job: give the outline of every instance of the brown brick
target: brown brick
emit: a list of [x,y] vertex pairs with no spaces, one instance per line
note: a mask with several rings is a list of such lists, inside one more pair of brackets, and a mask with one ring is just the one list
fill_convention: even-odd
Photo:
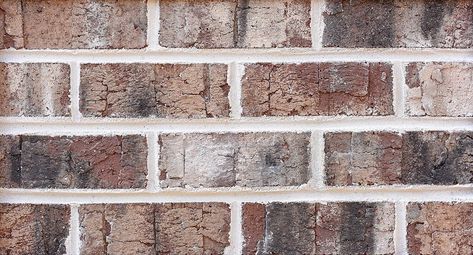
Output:
[[70,69],[69,65],[63,64],[30,63],[21,64],[7,63],[0,63],[0,116],[70,116],[70,101],[69,97],[70,81]]
[[100,136],[49,137],[45,136],[0,136],[0,144],[6,153],[0,157],[1,172],[6,173],[0,179],[0,187],[9,188],[99,188],[109,189],[124,188],[142,188],[146,187],[147,163],[147,146],[145,137],[134,135],[128,136],[112,136],[108,137]]
[[359,203],[351,202],[318,204],[320,203],[271,203],[266,205],[254,204],[243,204],[243,230],[245,241],[243,254],[394,254],[394,249],[393,233],[394,229],[394,205],[387,203]]
[[329,47],[340,47],[349,48],[364,47],[368,48],[376,47],[431,48],[471,48],[473,44],[473,2],[468,0],[432,1],[412,1],[404,0],[376,1],[368,1],[328,0],[324,15],[325,27],[323,37],[323,45]]
[[0,254],[7,255],[35,254],[37,255],[66,254],[65,242],[68,237],[69,229],[70,210],[68,205],[47,205],[19,204],[0,204]]
[[81,103],[80,107],[83,114],[90,117],[148,117],[195,118],[218,117],[229,117],[229,112],[227,74],[227,66],[218,64],[86,64],[81,67]]
[[414,116],[445,116],[460,117],[473,116],[473,105],[472,101],[473,89],[473,63],[411,63],[406,68],[406,82],[408,86],[406,102],[407,114]]
[[300,115],[304,116],[319,115],[393,115],[392,98],[392,74],[391,65],[382,63],[314,63],[292,64],[277,64],[261,63],[246,65],[246,72],[242,81],[242,101],[243,115],[252,117],[265,116],[289,116]]
[[167,204],[115,204],[85,205],[79,208],[81,236],[81,255],[94,254],[223,254],[224,249],[229,245],[230,211],[228,204],[218,203],[171,203]]
[[410,203],[407,208],[407,222],[408,220],[407,234],[409,254],[449,254],[468,255],[473,253],[473,217],[473,203],[467,203],[427,202],[429,203]]
[[253,48],[298,47],[311,47],[310,18],[310,0],[294,0],[272,1],[268,0],[256,1],[226,0],[211,0],[207,1],[187,0],[160,0],[160,44],[165,47],[182,48]]
[[0,43],[0,48],[9,48],[7,47],[34,49],[99,49],[142,48],[146,46],[147,16],[146,0],[133,1],[127,0],[112,1],[108,0],[65,0],[61,1],[49,0],[27,0],[15,1],[7,0],[6,4],[0,4],[0,17],[4,17],[0,22],[4,28],[0,30],[3,43]]
[[159,167],[161,174],[161,187],[228,187],[235,186],[250,187],[273,186],[295,186],[307,183],[309,176],[309,133],[206,133],[202,134],[164,134],[159,137],[160,150]]
[[418,184],[432,184],[441,185],[468,184],[472,182],[473,178],[471,171],[473,159],[473,134],[469,132],[457,132],[453,133],[434,131],[429,132],[417,132],[395,133],[390,132],[330,133],[325,135],[325,144],[326,184],[333,186],[360,185]]

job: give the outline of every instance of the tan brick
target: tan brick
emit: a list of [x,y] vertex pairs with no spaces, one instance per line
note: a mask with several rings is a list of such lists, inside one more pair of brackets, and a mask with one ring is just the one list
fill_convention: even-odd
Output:
[[229,107],[228,98],[229,86],[227,82],[227,66],[218,64],[87,64],[81,66],[81,101],[80,108],[83,115],[91,117],[151,117],[188,118],[229,117]]
[[69,228],[70,210],[69,206],[63,205],[44,205],[22,204],[0,204],[0,255],[11,255],[34,254],[38,255],[61,254],[66,254],[65,242],[69,234]]
[[0,116],[70,116],[70,100],[69,96],[70,84],[70,69],[69,65],[63,64],[30,63],[19,64],[13,63],[0,63]]
[[473,105],[472,101],[473,89],[473,63],[410,63],[406,68],[406,81],[408,88],[406,98],[406,103],[407,113],[411,116],[441,116],[462,117],[473,116]]
[[160,150],[159,167],[161,174],[160,178],[162,187],[228,187],[235,186],[250,187],[273,186],[295,186],[307,183],[309,176],[309,133],[205,133],[201,134],[164,134],[159,137]]
[[314,63],[292,64],[280,64],[260,63],[246,65],[246,71],[242,81],[242,101],[243,115],[252,117],[267,116],[293,116],[338,115],[393,115],[392,100],[392,71],[390,65],[382,63]]
[[210,0],[206,1],[190,0],[161,0],[160,5],[160,44],[165,47],[178,48],[254,48],[311,47],[310,18],[310,0],[290,0],[278,1],[262,0],[258,1],[236,0]]

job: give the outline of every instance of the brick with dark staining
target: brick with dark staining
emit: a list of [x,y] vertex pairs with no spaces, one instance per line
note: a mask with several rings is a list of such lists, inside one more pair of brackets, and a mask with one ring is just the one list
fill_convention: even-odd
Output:
[[473,253],[473,218],[470,216],[473,215],[473,203],[447,202],[426,202],[424,203],[409,203],[407,207],[407,232],[408,248],[409,254],[417,255],[418,254],[449,254],[468,255]]
[[473,92],[473,64],[465,62],[451,63],[453,62],[437,62],[423,63],[420,62],[416,63],[411,63],[406,66],[406,83],[408,87],[406,98],[406,113],[411,116],[440,116],[463,117],[469,117],[473,116],[473,103],[471,103],[471,96]]
[[246,65],[246,72],[242,79],[242,100],[243,116],[255,117],[264,116],[305,116],[328,115],[393,115],[392,98],[392,70],[391,65],[384,63],[321,63],[281,64],[259,63]]
[[134,135],[127,136],[80,136],[68,137],[62,136],[58,137],[38,136],[1,136],[0,141],[11,148],[0,161],[1,171],[6,173],[0,180],[1,187],[10,188],[56,188],[60,189],[71,188],[102,188],[106,189],[129,188],[145,188],[147,171],[147,146],[145,137]]
[[227,82],[227,66],[219,64],[86,64],[81,66],[81,92],[80,109],[83,115],[89,117],[152,117],[175,118],[213,118],[229,116],[229,104],[228,100],[229,86]]
[[0,103],[0,116],[36,116],[40,117],[51,116],[70,116],[70,101],[69,96],[70,84],[70,66],[65,64],[45,63],[0,63]]
[[200,134],[162,134],[159,138],[160,150],[159,167],[161,171],[160,178],[162,187],[230,187],[235,186],[250,187],[273,186],[297,186],[307,183],[309,176],[309,133],[204,133]]
[[229,244],[230,212],[228,204],[220,203],[169,203],[165,204],[111,204],[83,205],[79,209],[81,236],[81,255],[96,254],[222,254]]
[[403,47],[410,48],[471,48],[473,44],[473,3],[469,0],[426,1],[420,0],[413,1],[403,0],[371,0],[367,1],[329,0],[326,5],[327,7],[323,14],[325,23],[323,38],[323,45],[327,47],[335,47],[354,48],[358,47],[377,48]]
[[13,48],[22,48],[24,45],[22,25],[22,17],[21,12],[22,8],[21,5],[21,1],[13,0],[3,0],[0,4],[0,49]]
[[69,231],[70,208],[66,205],[44,205],[22,204],[0,204],[0,255],[7,255],[33,254],[38,255],[57,255],[66,254],[65,242],[68,237]]
[[394,229],[394,205],[389,203],[359,203],[351,202],[322,204],[318,203],[271,203],[266,205],[250,203],[243,204],[243,212],[244,254],[394,254],[394,249],[393,233]]
[[175,48],[269,48],[292,47],[311,47],[310,18],[310,0],[287,0],[276,2],[267,0],[259,1],[237,0],[212,0],[208,1],[182,0],[177,1],[169,0],[162,0],[160,4],[160,42],[161,46]]

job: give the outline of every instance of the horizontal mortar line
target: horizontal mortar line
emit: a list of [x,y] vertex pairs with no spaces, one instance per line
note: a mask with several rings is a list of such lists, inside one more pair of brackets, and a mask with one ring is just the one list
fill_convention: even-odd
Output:
[[473,131],[473,117],[455,118],[417,117],[412,118],[391,116],[387,117],[337,117],[289,117],[281,118],[273,117],[230,119],[196,119],[192,120],[166,119],[115,119],[111,118],[99,119],[85,119],[75,122],[70,119],[58,118],[0,118],[0,134],[18,134],[27,133],[60,134],[140,134],[151,131],[164,132],[277,132],[299,132],[320,130],[321,131],[410,131],[435,130],[456,131],[464,130]]
[[304,49],[298,48],[291,49],[168,49],[146,50],[4,50],[0,51],[0,61],[5,62],[66,62],[75,61],[83,63],[199,63],[228,63],[235,62],[239,63],[254,62],[318,62],[341,61],[374,62],[399,62],[422,61],[473,61],[473,50],[469,49],[345,49],[325,49],[319,50],[311,48]]
[[359,187],[330,187],[316,190],[302,189],[290,189],[284,190],[275,188],[271,189],[259,188],[249,188],[205,189],[201,191],[193,190],[176,189],[159,191],[154,192],[145,190],[140,191],[126,190],[41,190],[15,189],[0,189],[0,203],[36,203],[68,204],[75,203],[79,204],[98,203],[152,203],[175,202],[225,202],[229,203],[236,202],[266,202],[339,201],[365,201],[369,202],[384,201],[393,202],[422,201],[458,201],[473,202],[473,186],[469,185],[451,186],[431,186],[423,185],[418,187],[414,186],[395,186]]

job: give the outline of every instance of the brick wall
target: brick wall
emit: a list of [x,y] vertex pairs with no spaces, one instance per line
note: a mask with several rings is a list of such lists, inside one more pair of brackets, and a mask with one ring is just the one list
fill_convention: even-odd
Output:
[[4,0],[0,2],[0,254],[324,254],[473,254],[473,3],[469,0],[422,1],[268,0],[118,0]]

